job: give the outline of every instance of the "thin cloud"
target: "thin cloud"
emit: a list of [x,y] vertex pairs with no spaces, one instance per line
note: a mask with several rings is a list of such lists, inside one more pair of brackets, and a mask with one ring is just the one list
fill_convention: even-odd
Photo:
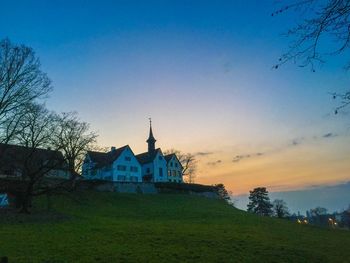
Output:
[[277,147],[266,152],[260,152],[245,154],[237,155],[233,158],[232,162],[237,163],[241,161],[241,160],[250,159],[254,157],[258,157],[264,155],[268,155],[277,153],[286,150],[290,148],[296,147],[313,141],[317,141],[325,139],[329,139],[337,137],[339,135],[333,132],[329,132],[321,135],[316,135],[307,137],[303,136],[301,137],[297,137],[293,139],[289,140],[289,142],[284,145]]
[[238,155],[235,156],[232,161],[236,163],[241,161],[241,160],[250,158],[254,157],[258,157],[263,155],[265,154],[261,152],[257,152],[257,153],[248,154]]
[[207,165],[211,166],[215,166],[223,162],[221,161],[223,160],[216,160],[218,161],[208,162]]
[[333,138],[338,136],[338,135],[331,132],[325,134],[321,137],[324,138]]
[[305,141],[305,138],[303,137],[299,137],[301,138],[295,138],[291,141],[290,145],[293,146],[297,146],[301,144]]
[[206,156],[214,154],[214,152],[198,152],[194,154],[197,156]]

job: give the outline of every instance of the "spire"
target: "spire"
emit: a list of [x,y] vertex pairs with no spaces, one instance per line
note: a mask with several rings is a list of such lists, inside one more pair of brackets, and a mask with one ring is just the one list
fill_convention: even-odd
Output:
[[151,118],[149,118],[150,124],[149,138],[148,138],[146,142],[148,143],[148,151],[149,153],[153,153],[155,150],[155,144],[156,140],[153,135],[152,128],[152,122]]

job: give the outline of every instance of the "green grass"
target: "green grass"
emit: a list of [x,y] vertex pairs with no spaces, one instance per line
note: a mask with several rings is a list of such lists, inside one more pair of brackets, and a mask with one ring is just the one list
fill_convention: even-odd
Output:
[[36,212],[30,216],[3,217],[0,221],[0,256],[8,256],[10,263],[53,262],[202,262],[344,262],[350,262],[350,231],[344,231],[319,228],[276,219],[259,217],[235,209],[218,200],[214,200],[188,195],[141,195],[87,192],[82,192],[54,198],[53,207],[54,212],[48,213],[39,212],[45,207],[45,198],[37,201],[35,205]]

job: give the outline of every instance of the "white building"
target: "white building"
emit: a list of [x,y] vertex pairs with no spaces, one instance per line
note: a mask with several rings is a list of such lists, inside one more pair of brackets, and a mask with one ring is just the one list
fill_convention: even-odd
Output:
[[177,157],[176,154],[170,154],[165,156],[164,156],[167,162],[167,170],[168,180],[169,182],[173,182],[182,183],[183,181],[183,175],[182,170],[183,172],[183,167],[181,164],[181,163]]
[[140,154],[136,155],[136,157],[142,166],[142,171],[143,181],[148,182],[168,182],[167,173],[167,163],[161,150],[162,149],[155,149],[155,144],[156,140],[153,135],[151,124],[150,126],[149,137],[146,142],[148,143],[148,151]]
[[111,151],[106,153],[102,152],[88,151],[86,155],[82,169],[82,173],[85,178],[93,180],[96,179],[113,181],[126,182],[142,182],[141,166],[131,149],[128,145],[119,148],[111,147]]
[[182,183],[182,166],[175,154],[168,155],[167,157],[164,156],[160,148],[156,149],[155,144],[156,140],[153,135],[151,123],[150,125],[149,137],[146,142],[148,143],[148,151],[135,156],[130,147],[127,145],[123,147],[116,149],[112,147],[111,151],[106,153],[90,151],[86,155],[82,169],[83,177],[91,180],[96,179],[120,182],[171,182]]

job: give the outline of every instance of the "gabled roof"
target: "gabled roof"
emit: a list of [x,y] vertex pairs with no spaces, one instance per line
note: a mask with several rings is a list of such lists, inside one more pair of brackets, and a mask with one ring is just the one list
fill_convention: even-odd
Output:
[[145,152],[137,155],[135,156],[140,163],[140,164],[144,164],[152,162],[156,156],[159,151],[161,152],[160,148],[157,148],[151,155],[149,152]]
[[175,153],[170,153],[172,154],[165,155],[164,157],[167,162],[168,163],[175,155],[176,157]]
[[62,153],[59,151],[49,149],[35,148],[27,147],[18,145],[6,144],[0,143],[0,168],[12,167],[23,166],[26,161],[43,163],[44,162],[50,162],[50,166],[51,165],[57,166],[57,169],[62,169],[66,168],[66,163]]
[[170,162],[173,157],[175,157],[178,161],[181,167],[183,167],[180,161],[175,153],[170,153],[172,154],[165,155],[164,157],[167,163],[169,163],[169,160]]
[[89,151],[87,153],[92,162],[96,163],[95,169],[96,168],[101,168],[108,165],[112,163],[117,159],[119,158],[119,157],[126,148],[131,148],[127,145],[124,146],[106,153],[103,152]]

